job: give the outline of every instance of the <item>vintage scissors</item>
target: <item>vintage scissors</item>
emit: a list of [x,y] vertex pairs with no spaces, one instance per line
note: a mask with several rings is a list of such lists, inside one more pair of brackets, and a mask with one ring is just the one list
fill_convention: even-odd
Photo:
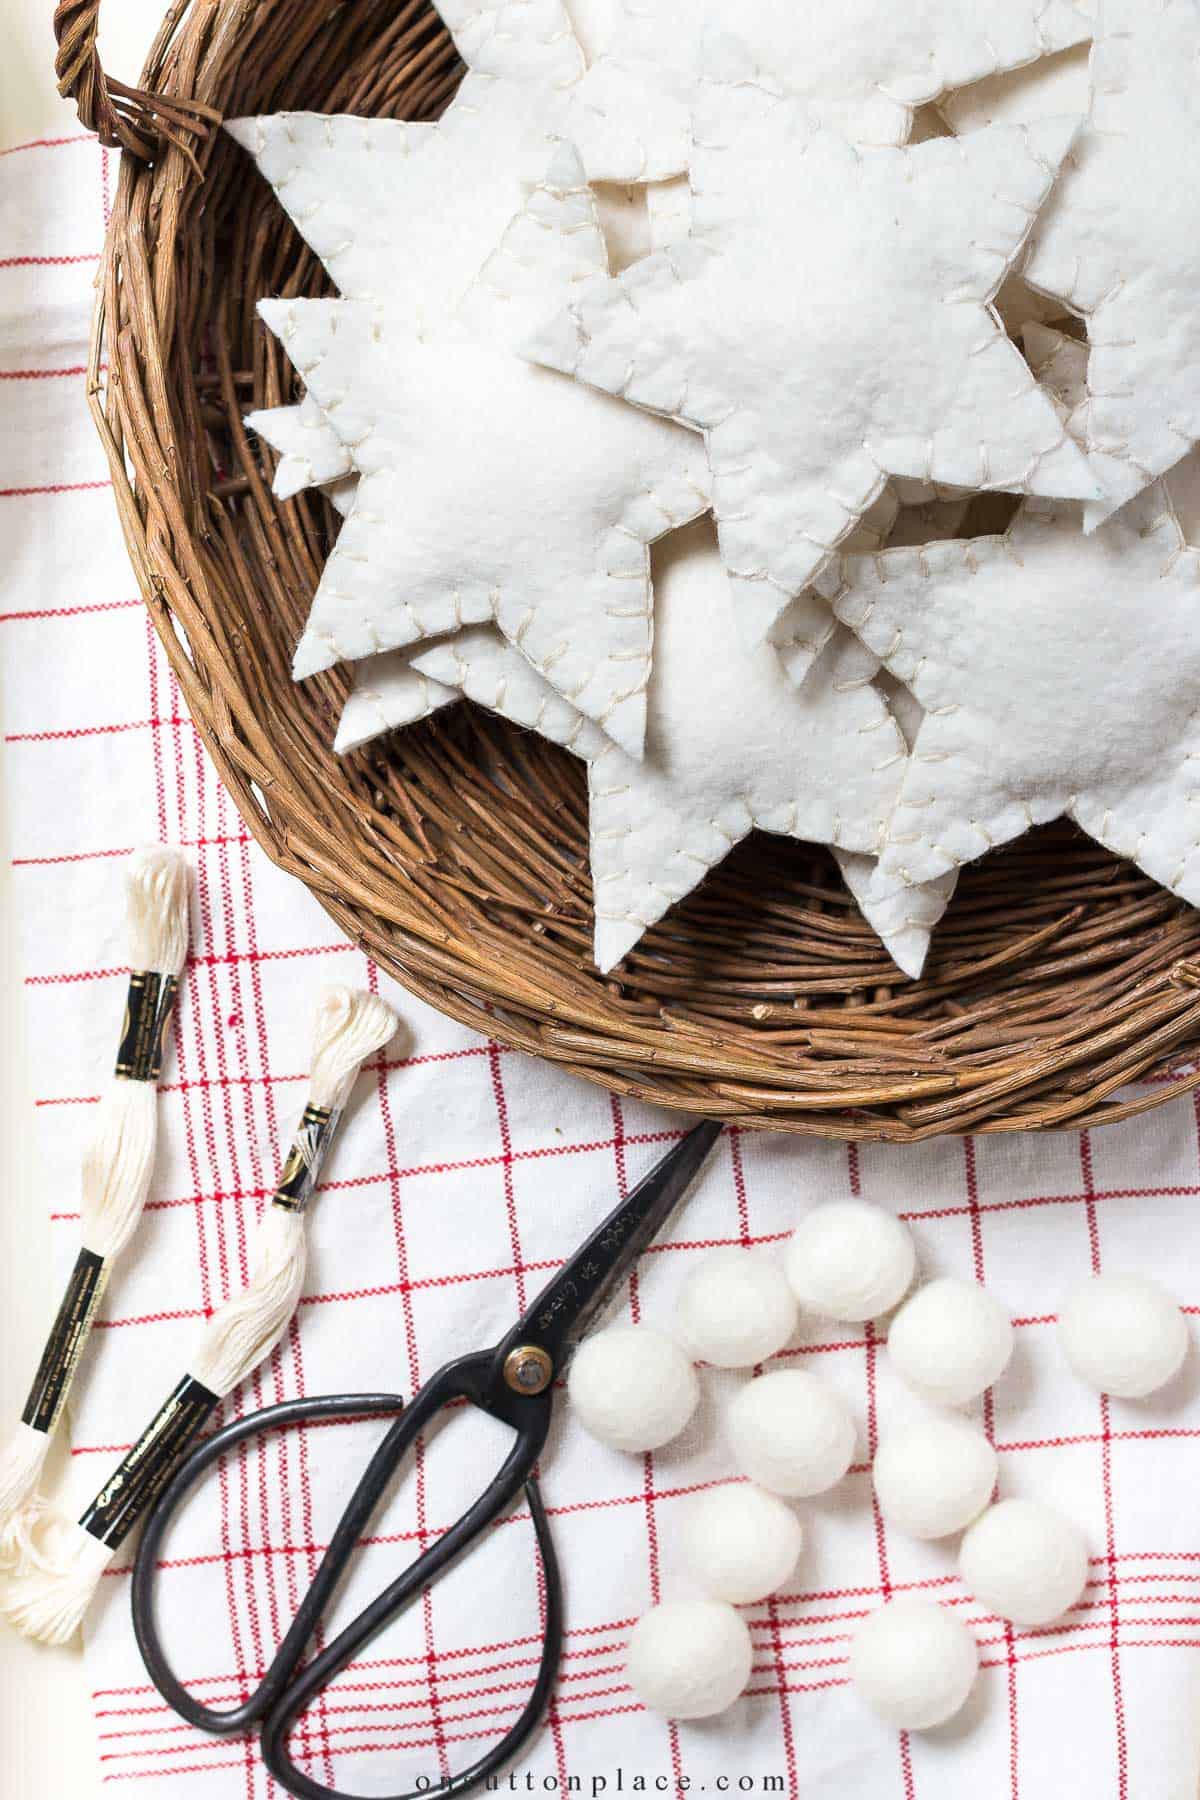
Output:
[[[544,1629],[540,1666],[526,1705],[506,1736],[463,1772],[436,1784],[442,1793],[463,1793],[476,1786],[510,1759],[535,1730],[559,1668],[563,1631],[562,1584],[535,1470],[551,1421],[554,1382],[566,1369],[576,1344],[677,1206],[719,1134],[720,1125],[705,1122],[691,1130],[584,1242],[499,1344],[446,1363],[407,1404],[395,1394],[363,1394],[306,1398],[275,1405],[234,1421],[207,1440],[181,1464],[147,1520],[135,1562],[132,1586],[133,1623],[142,1657],[159,1692],[183,1720],[208,1733],[231,1736],[258,1724],[263,1764],[281,1786],[300,1800],[347,1800],[297,1767],[288,1750],[289,1733],[306,1709],[376,1634],[409,1605],[506,1511],[522,1488],[529,1507],[544,1579]],[[174,1515],[204,1472],[246,1438],[293,1424],[399,1413],[374,1453],[338,1524],[299,1611],[258,1688],[240,1707],[220,1712],[205,1707],[184,1688],[167,1662],[155,1624],[154,1595],[163,1538]],[[330,1597],[405,1453],[420,1433],[448,1403],[464,1400],[511,1428],[517,1436],[499,1472],[473,1505],[319,1653],[303,1663]]]

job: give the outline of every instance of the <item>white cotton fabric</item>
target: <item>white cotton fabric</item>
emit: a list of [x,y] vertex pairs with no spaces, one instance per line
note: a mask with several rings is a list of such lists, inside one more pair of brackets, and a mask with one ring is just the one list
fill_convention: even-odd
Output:
[[[705,434],[722,549],[750,641],[761,639],[878,498],[889,473],[962,486],[1094,498],[1099,492],[1085,460],[987,304],[1014,262],[1075,133],[1074,121],[992,130],[904,149],[858,151],[828,131],[814,130],[802,103],[778,99],[745,80],[735,57],[706,89],[693,164],[693,237],[636,263],[619,278],[581,283],[569,306],[528,341],[530,356],[643,408],[678,419]],[[781,281],[788,286],[789,305],[777,304]]]
[[[1133,1800],[1195,1795],[1200,1774],[1199,1654],[1173,1600],[1194,1564],[1200,1394],[1191,1376],[1149,1401],[1103,1403],[1067,1369],[1048,1318],[1092,1267],[1136,1267],[1175,1291],[1191,1318],[1200,1296],[1195,1102],[1188,1097],[1103,1131],[852,1146],[782,1133],[727,1133],[630,1293],[647,1323],[668,1321],[680,1286],[707,1243],[780,1245],[813,1201],[861,1193],[910,1219],[924,1267],[970,1278],[979,1262],[1020,1319],[1018,1352],[988,1406],[1007,1492],[1052,1504],[1082,1528],[1095,1561],[1082,1607],[1051,1634],[1004,1630],[965,1594],[945,1546],[915,1544],[872,1516],[868,1441],[906,1431],[916,1412],[878,1342],[808,1321],[782,1365],[815,1368],[845,1396],[860,1430],[853,1470],[835,1497],[803,1508],[811,1543],[782,1596],[743,1614],[755,1644],[750,1692],[718,1725],[671,1728],[639,1708],[622,1668],[631,1622],[654,1603],[689,1593],[682,1518],[695,1490],[731,1477],[715,1416],[741,1377],[708,1372],[700,1414],[680,1442],[643,1464],[589,1442],[560,1396],[541,1474],[567,1590],[567,1653],[553,1711],[514,1766],[520,1786],[609,1777],[617,1765],[671,1791],[681,1765],[697,1795],[750,1773],[819,1800],[941,1800],[1019,1792],[1022,1800],[1117,1794],[1122,1772]],[[163,1076],[161,1150],[143,1250],[117,1270],[75,1396],[62,1502],[77,1513],[164,1397],[163,1371],[183,1368],[203,1314],[239,1284],[244,1250],[302,1102],[313,1004],[327,982],[367,983],[371,969],[305,888],[272,866],[244,828],[198,740],[141,608],[81,378],[0,382],[0,488],[25,495],[0,500],[5,795],[30,1089],[29,1135],[61,1282],[79,1248],[73,1194],[124,991],[114,895],[123,847],[165,837],[188,844],[199,886],[194,951]],[[301,1392],[412,1391],[441,1362],[497,1339],[608,1207],[658,1159],[681,1118],[489,1042],[380,977],[409,1034],[356,1088],[312,1209],[310,1273],[296,1328],[226,1416]],[[525,1700],[542,1621],[528,1514],[521,1508],[362,1655],[301,1739],[312,1778],[352,1794],[403,1793],[468,1765],[481,1746],[465,1734],[507,1727]],[[236,1697],[271,1657],[383,1424],[267,1436],[208,1478],[170,1540],[160,1606],[168,1651],[201,1698]],[[103,152],[79,139],[0,157],[0,343],[5,368],[85,364],[95,262],[62,260],[101,248]],[[181,1728],[150,1683],[132,1637],[127,1553],[116,1561],[86,1622],[87,1669],[111,1792],[174,1800],[263,1800],[254,1736],[215,1740]],[[888,1592],[935,1591],[986,1647],[978,1695],[959,1728],[902,1740],[868,1711],[847,1680],[848,1633]],[[388,1499],[326,1622],[332,1636],[478,1494],[508,1446],[462,1410],[448,1419]]]

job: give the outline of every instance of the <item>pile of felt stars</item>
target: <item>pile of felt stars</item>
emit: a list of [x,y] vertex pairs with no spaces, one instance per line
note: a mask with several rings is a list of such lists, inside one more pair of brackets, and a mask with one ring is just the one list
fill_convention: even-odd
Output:
[[304,382],[300,402],[250,416],[277,455],[276,495],[324,485],[344,518],[294,659],[297,680],[349,660],[357,677],[336,738],[343,752],[465,697],[568,747],[588,766],[596,964],[607,971],[754,828],[826,844],[900,969],[917,977],[962,865],[1060,815],[1188,901],[1200,905],[1200,189],[1191,172],[1200,139],[1200,0],[641,0],[435,0],[468,71],[438,124],[286,113],[229,124],[336,285],[337,299],[263,299],[259,310]]

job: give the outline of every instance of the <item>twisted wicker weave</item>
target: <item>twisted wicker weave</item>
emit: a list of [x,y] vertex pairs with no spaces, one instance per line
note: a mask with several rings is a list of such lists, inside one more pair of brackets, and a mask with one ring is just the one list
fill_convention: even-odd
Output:
[[[639,945],[615,978],[591,967],[585,779],[570,756],[467,705],[341,761],[329,749],[349,678],[342,669],[295,687],[288,665],[337,522],[319,494],[277,503],[263,446],[246,438],[242,414],[296,397],[293,376],[253,311],[258,297],[328,292],[325,277],[241,152],[213,126],[220,117],[298,109],[431,119],[444,108],[462,71],[429,0],[181,0],[165,18],[139,89],[106,80],[95,51],[97,0],[66,0],[56,13],[61,88],[75,94],[84,124],[125,151],[101,278],[88,387],[140,586],[200,733],[254,836],[276,864],[301,878],[353,940],[422,999],[503,1042],[559,1063],[617,1092],[754,1127],[905,1142],[948,1132],[1021,1130],[1108,1123],[1200,1084],[1200,1069],[1166,1077],[1200,1050],[1200,916],[1066,827],[1046,830],[968,870],[919,985],[900,980],[821,849],[754,838]],[[1148,1098],[1112,1099],[1129,1081],[1156,1078]]]

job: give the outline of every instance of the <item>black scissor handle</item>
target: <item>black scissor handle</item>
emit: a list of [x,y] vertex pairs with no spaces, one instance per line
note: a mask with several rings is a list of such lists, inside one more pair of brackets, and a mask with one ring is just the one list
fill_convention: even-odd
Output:
[[[293,1724],[354,1656],[502,1515],[523,1487],[529,1503],[544,1577],[545,1615],[543,1654],[531,1696],[514,1727],[480,1761],[443,1788],[461,1792],[504,1763],[536,1725],[557,1672],[562,1642],[561,1583],[549,1528],[533,1470],[545,1442],[551,1411],[550,1393],[513,1401],[515,1440],[500,1470],[474,1504],[292,1680],[318,1627],[322,1613],[405,1454],[421,1431],[448,1403],[462,1398],[486,1410],[496,1358],[489,1352],[460,1359],[440,1369],[407,1405],[394,1395],[349,1395],[302,1399],[267,1408],[236,1421],[205,1441],[178,1469],[147,1520],[135,1560],[131,1598],[135,1634],[145,1665],[159,1692],[178,1715],[197,1728],[216,1735],[233,1735],[262,1722],[262,1756],[268,1771],[290,1792],[307,1800],[344,1800],[338,1793],[315,1782],[293,1763],[286,1745]],[[289,1425],[385,1414],[400,1412],[375,1450],[340,1519],[311,1584],[261,1683],[240,1707],[219,1712],[205,1707],[182,1685],[167,1660],[156,1629],[154,1594],[161,1543],[174,1515],[199,1478],[222,1455],[248,1437]]]
[[133,1566],[131,1601],[135,1637],[146,1668],[159,1692],[177,1714],[198,1729],[214,1735],[236,1735],[257,1724],[269,1711],[307,1645],[321,1612],[373,1510],[380,1488],[367,1492],[367,1483],[395,1432],[394,1426],[377,1448],[338,1525],[310,1587],[262,1682],[241,1706],[221,1712],[205,1707],[182,1685],[168,1661],[158,1634],[154,1602],[161,1544],[173,1518],[197,1482],[217,1460],[246,1439],[299,1424],[405,1412],[406,1402],[400,1395],[364,1394],[302,1398],[265,1408],[230,1423],[201,1444],[178,1468],[145,1523]]
[[[287,1748],[288,1735],[310,1702],[332,1682],[366,1640],[416,1598],[429,1581],[473,1540],[480,1528],[466,1529],[473,1515],[468,1513],[320,1655],[283,1694],[262,1728],[261,1756],[268,1773],[297,1800],[352,1800],[341,1791],[319,1783],[297,1767]],[[436,1783],[438,1795],[463,1794],[503,1767],[533,1732],[544,1710],[560,1666],[563,1637],[563,1605],[560,1573],[546,1513],[535,1476],[523,1483],[534,1529],[543,1575],[544,1613],[542,1652],[536,1679],[519,1717],[501,1739],[468,1768]],[[387,1800],[423,1800],[429,1791],[428,1784]],[[461,1532],[461,1538],[441,1555],[442,1547]],[[494,1509],[493,1517],[506,1506],[511,1494]]]

